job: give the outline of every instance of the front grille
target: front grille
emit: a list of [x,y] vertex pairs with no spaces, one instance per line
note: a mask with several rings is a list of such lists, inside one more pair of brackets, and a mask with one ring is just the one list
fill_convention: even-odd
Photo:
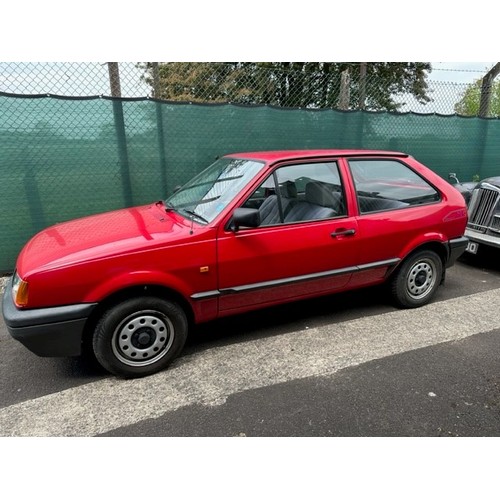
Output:
[[500,197],[500,192],[496,190],[483,187],[474,190],[469,205],[469,217],[468,228],[485,233],[490,224],[496,206]]

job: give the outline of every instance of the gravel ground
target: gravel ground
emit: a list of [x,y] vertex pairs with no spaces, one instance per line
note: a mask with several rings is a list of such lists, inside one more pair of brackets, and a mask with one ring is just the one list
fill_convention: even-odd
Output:
[[0,293],[3,293],[5,287],[7,283],[10,278],[10,276],[1,276],[0,279]]

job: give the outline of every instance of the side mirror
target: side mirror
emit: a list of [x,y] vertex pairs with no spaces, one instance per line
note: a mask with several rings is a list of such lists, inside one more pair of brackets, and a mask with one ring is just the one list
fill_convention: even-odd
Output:
[[230,231],[237,232],[241,226],[248,227],[259,227],[261,222],[260,213],[258,209],[248,208],[238,208],[234,211],[229,227]]

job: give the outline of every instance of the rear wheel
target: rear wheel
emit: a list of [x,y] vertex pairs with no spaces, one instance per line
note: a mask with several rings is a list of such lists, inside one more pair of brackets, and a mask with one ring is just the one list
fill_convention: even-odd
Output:
[[408,257],[401,265],[392,279],[391,286],[392,295],[397,305],[401,307],[410,308],[420,307],[430,302],[438,288],[442,278],[443,265],[441,259],[435,252],[427,250],[422,250]]
[[155,297],[138,297],[127,300],[116,305],[103,314],[96,327],[93,339],[93,348],[96,358],[103,367],[113,374],[127,378],[134,378],[152,374],[164,369],[181,351],[187,337],[188,324],[185,313],[177,304]]

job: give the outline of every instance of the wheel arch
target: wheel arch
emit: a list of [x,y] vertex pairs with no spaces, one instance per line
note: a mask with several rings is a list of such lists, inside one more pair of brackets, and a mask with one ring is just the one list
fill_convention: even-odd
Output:
[[396,306],[404,308],[411,308],[420,307],[429,303],[437,292],[437,288],[444,282],[445,274],[445,265],[447,257],[447,247],[443,243],[437,242],[426,242],[413,249],[394,269],[387,283]]
[[444,242],[438,240],[434,240],[421,243],[415,247],[405,255],[397,265],[391,271],[391,275],[395,273],[402,264],[410,258],[416,253],[421,251],[426,250],[432,251],[438,255],[441,260],[442,264],[442,273],[441,282],[444,280],[446,268],[446,264],[449,254],[448,248]]
[[82,340],[84,352],[92,343],[92,337],[96,326],[100,318],[105,311],[122,302],[131,298],[148,296],[160,298],[174,302],[180,306],[186,315],[189,326],[193,325],[195,321],[194,311],[191,305],[182,294],[170,288],[155,284],[144,284],[142,285],[133,285],[116,291],[101,300],[94,309],[87,320],[84,328]]
[[448,257],[448,250],[447,245],[440,241],[430,241],[420,245],[411,251],[406,258],[411,255],[419,251],[426,250],[434,251],[440,258],[444,267]]

